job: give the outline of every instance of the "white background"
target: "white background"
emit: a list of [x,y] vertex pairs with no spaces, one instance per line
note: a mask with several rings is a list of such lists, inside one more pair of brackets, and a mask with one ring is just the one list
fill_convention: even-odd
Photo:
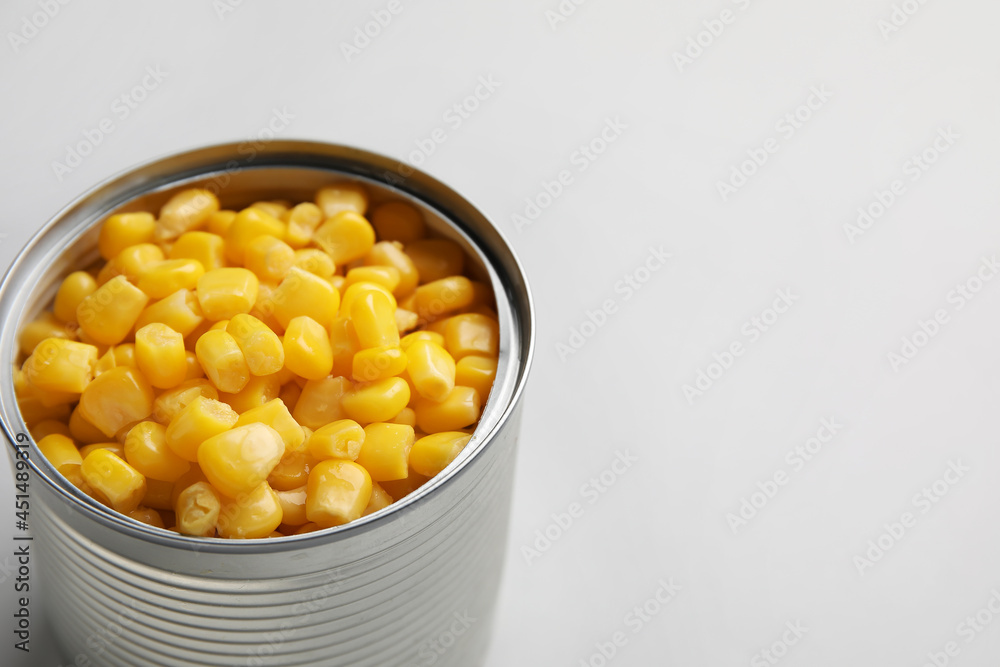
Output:
[[[986,0],[901,2],[914,14],[890,32],[895,0],[847,0],[825,3],[790,0],[589,0],[558,24],[545,15],[558,0],[473,3],[450,0],[401,1],[388,26],[349,59],[341,48],[388,2],[248,2],[221,16],[210,2],[132,3],[92,0],[67,4],[16,51],[10,40],[39,9],[37,2],[16,0],[0,7],[0,200],[3,265],[53,213],[95,183],[142,160],[204,144],[255,138],[278,108],[295,117],[279,136],[345,142],[415,162],[477,203],[505,231],[526,267],[537,302],[537,349],[526,403],[508,559],[489,667],[604,664],[598,649],[619,634],[613,666],[773,665],[757,653],[781,640],[788,622],[807,629],[778,663],[794,666],[919,667],[954,640],[952,666],[985,667],[1000,664],[1000,620],[974,631],[959,625],[982,610],[1000,585],[998,402],[1000,398],[1000,280],[989,281],[964,305],[954,291],[1000,250],[997,4]],[[52,166],[106,117],[115,127],[73,171],[58,178]],[[911,361],[894,369],[888,356],[941,308],[947,318]],[[687,401],[682,387],[691,383],[736,341],[744,351],[703,394]],[[898,178],[904,191],[867,230],[851,239],[845,229]],[[717,185],[771,139],[776,151],[725,201]],[[528,225],[518,229],[513,220],[565,169],[571,183]],[[115,112],[115,100],[141,83],[148,66],[167,75],[125,119]],[[742,526],[726,519],[777,473],[786,483]],[[845,426],[807,463],[785,459],[831,418]],[[475,92],[480,76],[500,84],[457,128],[446,112]],[[625,128],[586,169],[573,154],[617,119]],[[8,656],[1,664],[55,666],[59,659],[44,654],[46,631],[36,607],[31,661]],[[610,298],[613,311],[570,355],[558,347]],[[951,461],[969,469],[932,504],[914,497],[944,475]],[[639,624],[632,609],[654,600],[663,580],[681,586],[675,597]],[[14,514],[9,477],[2,475],[0,545],[9,544]],[[911,161],[949,129],[956,137],[924,172]],[[780,290],[791,291],[794,304],[774,322],[766,312]],[[870,567],[855,561],[881,536],[889,551]],[[438,127],[447,137],[429,157],[412,153]],[[673,255],[657,272],[643,273],[652,246]],[[916,521],[897,539],[882,534],[906,512]],[[700,35],[704,48],[687,64],[674,58]],[[0,656],[11,655],[7,614],[0,619]],[[625,452],[638,460],[620,475],[605,471]],[[581,511],[565,531],[554,522],[575,503]],[[4,609],[10,609],[9,560],[1,573]],[[649,279],[626,299],[623,276]],[[797,112],[805,119],[791,136],[782,119]],[[602,474],[614,482],[596,493],[587,481]],[[751,341],[752,317],[773,321]],[[725,9],[729,24],[712,24]]]

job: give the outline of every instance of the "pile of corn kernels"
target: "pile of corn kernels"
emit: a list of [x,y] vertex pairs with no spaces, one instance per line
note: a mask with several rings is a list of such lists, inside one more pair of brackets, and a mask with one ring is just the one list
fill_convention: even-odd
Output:
[[51,311],[22,328],[19,340],[23,362],[13,373],[19,407],[39,450],[57,471],[90,497],[138,521],[191,536],[259,538],[299,534],[343,524],[379,510],[410,493],[450,464],[468,443],[496,376],[500,332],[489,286],[466,277],[466,256],[457,242],[429,236],[421,211],[400,200],[369,206],[369,195],[359,183],[340,182],[318,190],[314,202],[260,201],[240,211],[221,210],[217,196],[205,189],[187,189],[173,196],[158,213],[130,212],[109,216],[100,230],[99,251],[105,262],[68,274],[57,291]]

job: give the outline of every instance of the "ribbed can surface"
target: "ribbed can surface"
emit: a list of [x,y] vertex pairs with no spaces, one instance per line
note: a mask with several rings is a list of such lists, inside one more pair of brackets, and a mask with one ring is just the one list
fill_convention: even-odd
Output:
[[31,461],[34,546],[48,598],[42,602],[69,665],[217,665],[472,666],[481,664],[488,644],[505,548],[522,390],[530,362],[532,338],[531,302],[521,269],[499,232],[468,202],[432,178],[389,159],[350,148],[306,142],[273,142],[246,159],[235,145],[205,148],[138,167],[91,191],[56,217],[15,262],[0,288],[0,353],[8,364],[0,388],[0,407],[8,440],[27,431],[16,408],[10,371],[16,360],[16,332],[51,298],[60,277],[94,254],[97,224],[111,211],[155,206],[181,187],[215,185],[223,201],[301,196],[339,176],[364,180],[369,187],[420,205],[435,230],[463,244],[479,265],[480,277],[494,286],[501,329],[501,348],[497,379],[473,439],[457,461],[421,489],[384,510],[342,527],[288,538],[239,541],[193,538],[169,534],[117,516],[83,495],[35,455]]

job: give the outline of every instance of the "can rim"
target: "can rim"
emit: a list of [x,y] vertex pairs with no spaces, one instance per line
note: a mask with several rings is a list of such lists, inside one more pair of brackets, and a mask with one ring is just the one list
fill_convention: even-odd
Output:
[[[488,431],[473,439],[474,449],[412,493],[373,514],[339,526],[291,536],[242,540],[186,536],[142,524],[96,502],[74,487],[71,492],[60,482],[58,474],[43,458],[30,458],[27,465],[72,509],[84,513],[103,526],[152,544],[213,554],[251,554],[290,551],[314,544],[331,543],[380,528],[391,521],[402,520],[422,500],[438,493],[466,471],[473,460],[481,456],[520,402],[533,359],[535,333],[533,300],[523,266],[506,236],[473,202],[436,178],[399,160],[353,146],[303,139],[287,139],[262,142],[253,156],[238,170],[285,166],[327,170],[374,181],[383,186],[400,190],[442,213],[442,218],[457,227],[456,205],[496,235],[508,265],[515,271],[515,276],[499,275],[499,279],[517,277],[520,303],[516,310],[511,303],[511,315],[516,315],[509,328],[518,339],[516,364],[512,362],[514,385]],[[144,173],[173,162],[195,162],[187,170],[159,175],[164,187],[174,187],[195,177],[211,177],[223,155],[234,155],[247,142],[227,142],[159,155],[122,170],[96,183],[61,208],[31,237],[11,263],[0,280],[0,304],[5,304],[15,277],[25,270],[28,255],[67,217],[90,200],[131,183],[133,191],[106,207],[104,212],[155,188],[139,188],[154,179],[141,179]],[[13,399],[13,374],[0,380],[0,410],[5,418],[0,421],[12,462],[17,455],[17,433],[8,417],[13,416],[23,425],[19,409]],[[476,248],[495,271],[484,243],[475,243]],[[427,198],[429,192],[447,199],[451,206],[442,206],[442,201]],[[17,354],[16,341],[10,348],[12,366]],[[281,158],[295,158],[283,164]],[[345,169],[349,165],[356,168],[352,172]],[[265,160],[252,162],[262,156]]]

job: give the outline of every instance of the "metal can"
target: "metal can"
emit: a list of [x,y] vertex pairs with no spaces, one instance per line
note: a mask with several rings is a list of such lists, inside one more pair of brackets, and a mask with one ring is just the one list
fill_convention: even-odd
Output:
[[[5,361],[0,388],[0,413],[12,460],[26,450],[30,461],[33,547],[46,594],[41,602],[64,656],[73,664],[116,665],[346,665],[355,666],[476,665],[482,663],[489,641],[505,549],[523,391],[534,345],[532,303],[522,268],[502,234],[481,212],[447,186],[403,163],[355,148],[307,141],[276,141],[265,144],[220,144],[151,161],[100,184],[56,215],[29,243],[10,268],[0,286],[0,354]],[[197,186],[215,190],[230,209],[265,199],[309,200],[317,188],[344,177],[364,183],[374,196],[406,199],[423,210],[430,228],[464,246],[478,276],[492,285],[497,298],[501,346],[497,378],[473,438],[460,457],[419,490],[376,513],[340,527],[285,538],[241,541],[193,538],[150,527],[114,513],[77,490],[34,451],[15,399],[12,371],[18,357],[17,332],[50,302],[63,275],[96,259],[99,224],[111,211],[155,210],[178,189]]]

